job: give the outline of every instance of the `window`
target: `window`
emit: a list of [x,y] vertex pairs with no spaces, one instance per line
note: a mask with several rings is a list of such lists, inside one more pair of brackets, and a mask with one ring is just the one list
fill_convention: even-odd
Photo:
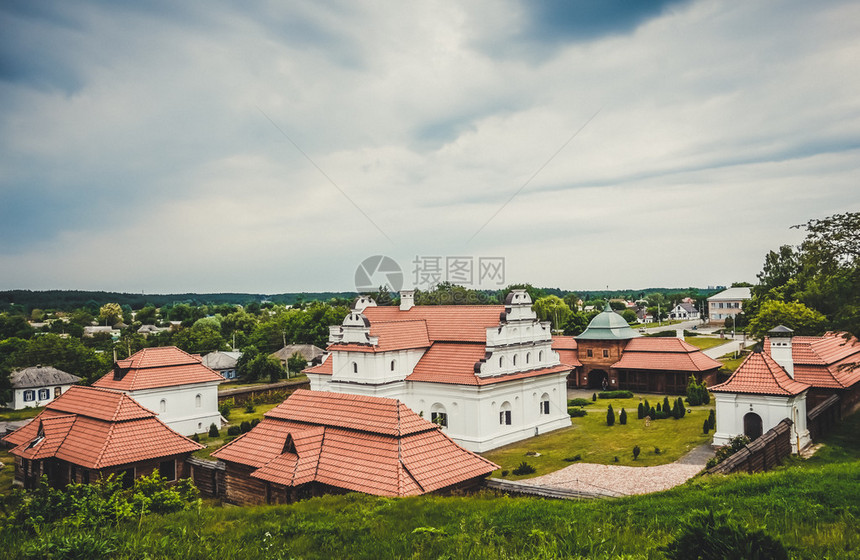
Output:
[[500,356],[499,361],[499,367],[502,368],[504,367],[504,356]]
[[501,409],[499,415],[499,419],[500,425],[512,425],[512,419],[511,406],[509,402],[502,403]]
[[36,394],[34,390],[25,390],[23,394],[23,399],[25,402],[34,401],[35,399],[35,394]]
[[593,350],[591,349],[587,349],[587,357],[593,357]]
[[62,387],[55,387],[54,390],[54,397],[55,399],[62,395]]
[[197,394],[195,397],[195,406],[196,408],[200,408],[202,405],[202,396],[201,394]]
[[358,366],[357,362],[352,362],[352,365],[353,373],[358,373]]
[[392,373],[395,369],[395,365],[396,366],[395,360],[391,360],[390,365],[390,371],[392,371]]
[[514,355],[513,358],[513,366],[516,366],[517,364],[517,355]]
[[443,427],[448,427],[448,422],[447,413],[443,412],[431,412],[431,422]]
[[166,412],[166,401],[165,399],[161,399],[159,404],[159,408],[160,412]]
[[544,356],[543,351],[540,351],[538,357],[538,362],[541,363],[543,362],[544,358]]
[[50,390],[46,388],[42,389],[39,389],[38,394],[39,392],[39,399],[40,401],[44,400],[48,400],[50,397]]
[[609,351],[608,349],[604,349],[603,352],[603,356],[604,358],[608,358],[609,356]]
[[550,412],[550,402],[548,394],[545,393],[541,398],[540,407],[540,415],[548,415]]
[[176,469],[175,460],[168,460],[166,461],[162,461],[159,465],[159,474],[168,481],[172,481],[176,479]]
[[525,363],[528,364],[530,363],[530,354],[531,353],[527,352],[525,358]]

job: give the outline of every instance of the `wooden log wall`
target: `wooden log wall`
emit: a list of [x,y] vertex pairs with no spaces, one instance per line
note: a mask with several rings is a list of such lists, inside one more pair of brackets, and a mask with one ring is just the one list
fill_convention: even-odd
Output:
[[781,464],[782,460],[791,454],[791,431],[792,421],[786,418],[770,430],[719,464],[708,470],[707,474],[728,474],[736,472],[763,472]]
[[220,499],[224,498],[226,493],[225,470],[225,464],[221,462],[190,457],[187,462],[191,477],[193,482],[200,492],[201,496],[211,498],[216,498]]
[[841,409],[839,396],[834,394],[809,411],[807,415],[807,427],[813,441],[818,441],[832,429],[841,419]]

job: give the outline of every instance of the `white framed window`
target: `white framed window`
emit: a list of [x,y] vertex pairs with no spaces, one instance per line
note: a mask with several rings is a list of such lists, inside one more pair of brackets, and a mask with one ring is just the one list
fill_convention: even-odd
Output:
[[447,412],[444,406],[440,403],[434,403],[431,407],[431,422],[443,427],[448,427],[448,417]]
[[195,406],[196,408],[200,408],[202,405],[202,396],[201,394],[197,394],[195,397]]
[[161,399],[159,404],[159,408],[160,412],[166,412],[166,401],[165,399]]
[[390,371],[395,371],[396,363],[396,361],[395,360],[391,360],[390,365]]
[[512,425],[512,417],[511,404],[506,401],[501,406],[499,414],[499,421],[500,425]]
[[35,390],[25,390],[23,393],[23,400],[26,402],[30,402],[35,400],[36,394]]
[[40,401],[47,400],[50,398],[50,390],[46,388],[42,389],[39,389],[38,394],[39,392],[39,399]]
[[544,393],[541,398],[540,405],[540,415],[546,415],[550,414],[550,399],[548,394]]

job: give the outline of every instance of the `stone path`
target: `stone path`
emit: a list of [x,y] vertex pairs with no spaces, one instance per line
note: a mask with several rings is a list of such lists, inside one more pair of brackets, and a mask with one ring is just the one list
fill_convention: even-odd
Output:
[[534,485],[580,491],[580,492],[601,491],[625,495],[644,494],[666,490],[683,483],[703,470],[707,461],[715,454],[708,443],[694,449],[672,464],[648,467],[637,467],[583,463],[576,463],[552,473],[523,481]]

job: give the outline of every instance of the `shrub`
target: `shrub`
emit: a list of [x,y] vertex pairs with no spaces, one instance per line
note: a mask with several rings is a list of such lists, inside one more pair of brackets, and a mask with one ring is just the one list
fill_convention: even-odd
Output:
[[229,404],[225,403],[219,406],[219,411],[220,415],[226,420],[230,418],[229,417],[231,412],[231,407]]
[[535,468],[526,462],[524,461],[512,471],[514,475],[522,475],[531,474],[535,472]]
[[657,455],[661,454],[661,452],[660,448],[655,446],[654,451],[655,454]]
[[626,411],[622,408],[619,417],[619,422],[622,426],[627,424],[627,415]]
[[656,408],[656,412],[658,413],[662,413],[662,407],[661,403],[658,403]]
[[508,476],[509,472],[508,470],[502,470],[501,472],[501,476],[504,477]]
[[703,434],[707,435],[709,433],[710,429],[710,423],[708,419],[705,419],[703,425]]
[[592,397],[592,401],[596,401],[597,399],[597,394],[595,393],[593,393]]
[[643,403],[640,402],[638,406],[637,413],[637,417],[638,419],[642,419],[646,416],[645,411]]
[[615,414],[611,404],[608,407],[606,417],[606,422],[608,426],[613,426],[615,422]]
[[778,540],[765,533],[760,529],[751,530],[727,519],[725,514],[715,514],[711,511],[696,510],[683,522],[673,539],[662,550],[669,560],[696,558],[703,560],[721,560],[727,558],[747,558],[761,560],[788,560],[788,554],[784,545]]
[[245,413],[255,413],[256,411],[253,401],[248,401],[248,402],[245,407]]
[[622,390],[617,390],[613,391],[604,391],[597,394],[598,398],[603,399],[612,399],[633,398],[634,394],[630,391]]
[[583,417],[587,415],[587,411],[582,408],[578,407],[568,407],[568,413],[570,417]]
[[663,407],[663,412],[667,414],[667,415],[672,411],[672,407],[668,398],[668,396],[666,396],[665,398],[664,396]]
[[649,416],[654,420],[659,419],[657,412],[657,410],[653,407],[651,407],[649,412]]
[[196,433],[190,437],[191,440],[199,443],[200,439],[199,435]]
[[592,401],[582,398],[577,398],[568,400],[568,407],[574,407],[572,406],[583,407],[589,405]]
[[614,456],[614,462],[617,462],[615,463],[619,462],[619,458],[618,456]]
[[712,410],[710,410],[708,420],[710,429],[715,429],[716,421],[715,412],[712,408]]
[[637,444],[633,449],[632,451],[634,460],[636,460],[638,457],[641,451],[640,447]]
[[215,423],[212,423],[209,428],[208,433],[209,437],[214,438],[220,437],[219,436],[219,430]]
[[227,435],[230,436],[236,436],[240,435],[241,431],[240,427],[238,426],[229,426],[227,430]]
[[256,426],[260,423],[260,419],[258,418],[256,418],[250,421],[251,428],[252,428]]
[[580,454],[578,454],[572,457],[569,457],[562,459],[566,462],[573,462],[580,461],[582,458]]
[[242,421],[240,425],[240,432],[242,433],[246,433],[251,430],[251,426],[250,422],[246,421]]
[[715,456],[709,460],[706,466],[710,468],[720,463],[732,455],[744,448],[750,441],[749,437],[742,435],[733,437],[728,444],[717,449]]

